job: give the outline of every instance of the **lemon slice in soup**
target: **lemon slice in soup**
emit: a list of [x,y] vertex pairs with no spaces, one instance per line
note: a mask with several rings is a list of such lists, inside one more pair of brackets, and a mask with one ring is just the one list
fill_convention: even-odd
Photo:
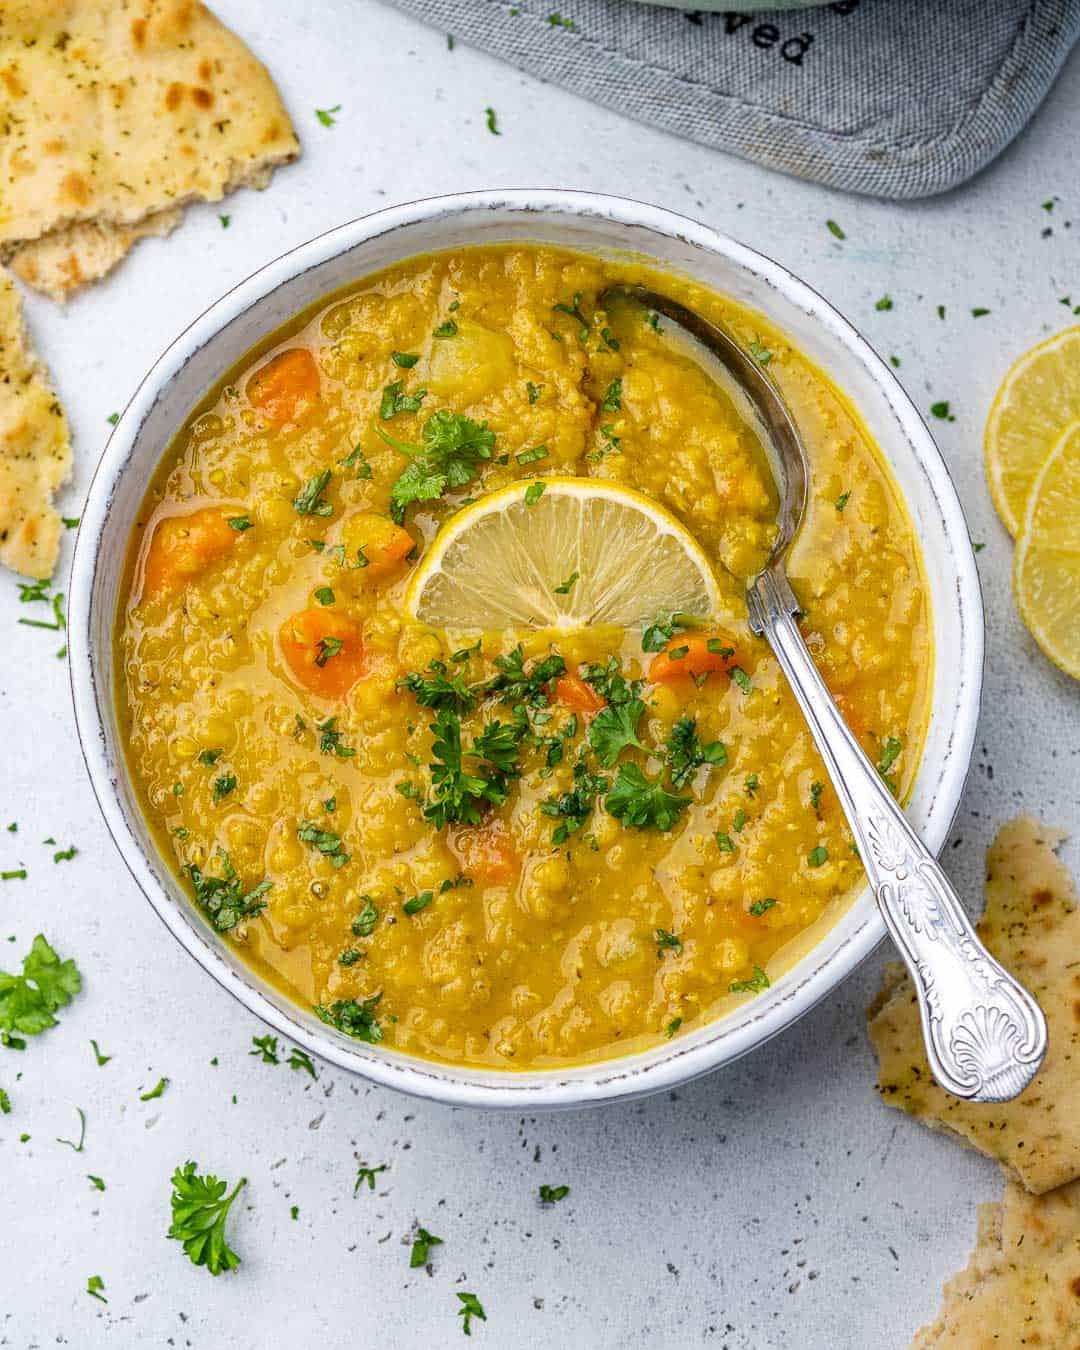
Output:
[[716,579],[703,550],[678,519],[648,496],[608,481],[579,478],[522,480],[488,495],[459,511],[443,526],[413,577],[406,596],[406,610],[418,621],[438,628],[488,630],[533,626],[573,630],[600,624],[633,627],[652,621],[659,614],[681,612],[707,618],[721,607]]

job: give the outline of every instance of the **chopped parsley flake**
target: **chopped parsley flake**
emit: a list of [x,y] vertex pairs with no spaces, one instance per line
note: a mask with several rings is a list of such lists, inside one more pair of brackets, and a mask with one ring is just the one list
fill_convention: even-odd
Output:
[[828,229],[833,236],[839,240],[846,240],[846,234],[835,220],[829,219],[825,222]]
[[242,884],[233,867],[228,853],[219,847],[216,855],[221,864],[222,876],[207,875],[195,864],[187,864],[181,870],[191,881],[197,902],[204,908],[218,931],[229,931],[244,919],[255,917],[265,908],[265,900],[261,899],[273,884],[265,879],[248,892],[244,892]]
[[161,1098],[164,1094],[170,1080],[166,1077],[162,1077],[153,1088],[144,1094],[140,1095],[139,1100],[144,1102]]
[[253,1048],[249,1051],[249,1055],[259,1057],[261,1062],[276,1065],[280,1063],[278,1052],[278,1038],[270,1033],[260,1037],[252,1037]]
[[73,960],[61,960],[42,934],[38,934],[33,940],[29,953],[22,959],[22,975],[13,975],[0,971],[0,1045],[22,1049],[25,1045],[20,1036],[39,1034],[57,1024],[54,1014],[60,1007],[67,1006],[81,987],[81,976]]
[[837,512],[843,512],[851,496],[851,490],[846,490],[836,499],[835,506]]
[[492,107],[488,106],[485,110],[486,125],[489,132],[495,135],[500,135],[502,134],[497,125],[497,115],[495,111]]
[[322,496],[332,479],[332,470],[326,469],[312,477],[293,500],[293,507],[299,515],[312,515],[326,518],[332,514],[333,508]]
[[373,1167],[361,1164],[358,1169],[354,1186],[354,1196],[358,1193],[362,1186],[366,1183],[370,1192],[375,1190],[375,1179],[378,1174],[387,1170],[388,1165],[384,1164]]
[[476,1294],[469,1292],[457,1292],[455,1296],[462,1305],[458,1310],[458,1315],[463,1318],[462,1327],[463,1333],[467,1336],[471,1335],[471,1320],[475,1317],[482,1321],[487,1321],[486,1313]]
[[729,993],[751,992],[755,993],[760,992],[770,987],[770,981],[764,970],[760,967],[755,965],[751,977],[743,981],[734,981],[729,984]]
[[749,351],[752,357],[762,366],[768,366],[774,354],[756,338],[749,345]]
[[622,763],[618,767],[613,785],[605,799],[606,810],[626,825],[639,829],[652,828],[667,832],[677,824],[681,811],[692,801],[690,797],[677,796],[665,790],[659,780],[650,780],[635,763]]
[[765,914],[768,910],[777,904],[777,900],[771,897],[752,902],[749,908],[749,913],[755,917],[760,917]]
[[539,481],[531,484],[526,490],[524,494],[524,500],[526,505],[531,506],[536,504],[545,491],[546,483]]
[[380,403],[379,414],[382,420],[389,421],[401,412],[415,413],[420,411],[422,403],[427,391],[422,388],[412,395],[405,392],[402,380],[398,379],[384,387]]
[[419,354],[394,351],[391,353],[392,361],[397,367],[405,369],[411,369],[417,364],[420,358]]
[[548,1204],[553,1204],[565,1198],[570,1192],[570,1186],[565,1184],[556,1186],[544,1184],[539,1186],[538,1192],[541,1203]]
[[817,845],[810,853],[807,858],[808,865],[815,868],[822,866],[828,861],[829,857],[828,849],[825,846]]
[[315,1005],[314,1010],[320,1019],[347,1035],[367,1043],[377,1043],[383,1039],[383,1031],[375,1015],[375,1010],[383,995],[379,993],[358,1002],[354,999],[340,1000],[327,1007],[323,1005]]
[[322,829],[312,822],[303,820],[297,830],[297,836],[300,841],[309,844],[329,860],[335,870],[339,869],[350,861],[351,855],[344,851],[340,835],[331,831]]
[[442,1245],[443,1240],[430,1232],[422,1226],[418,1225],[413,1243],[411,1248],[409,1265],[411,1269],[425,1266],[428,1261],[430,1248],[437,1245]]
[[328,109],[315,109],[315,114],[319,122],[325,127],[331,127],[335,125],[335,115],[341,111],[342,105],[338,104]]

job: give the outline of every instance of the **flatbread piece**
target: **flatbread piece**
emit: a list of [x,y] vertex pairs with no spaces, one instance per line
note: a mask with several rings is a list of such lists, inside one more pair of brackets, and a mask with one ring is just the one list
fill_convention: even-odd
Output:
[[167,233],[179,222],[183,205],[198,200],[216,201],[238,186],[265,187],[275,167],[296,157],[299,143],[271,78],[247,47],[197,0],[0,0],[0,187],[0,255],[24,281],[58,299],[109,271],[140,236]]
[[879,1060],[879,1092],[887,1103],[909,1113],[931,1127],[947,1130],[1001,1163],[1007,1174],[1038,1195],[1080,1177],[1080,917],[1073,880],[1053,852],[1066,836],[1024,814],[1000,829],[989,850],[985,914],[977,929],[988,948],[1037,998],[1049,1022],[1049,1048],[1043,1067],[1028,1089],[1015,1101],[999,1104],[969,1104],[947,1094],[932,1081],[924,1051],[917,1006],[909,977],[900,965],[887,967],[884,986],[869,1010],[871,1040]]
[[52,495],[70,476],[72,456],[67,422],[44,367],[35,355],[22,322],[20,298],[12,279],[0,270],[0,562],[29,577],[44,579],[52,575],[58,554],[62,523],[52,504]]
[[1033,1196],[1014,1183],[1007,1184],[1001,1204],[980,1205],[977,1244],[967,1267],[945,1285],[943,1305],[936,1321],[917,1332],[910,1350],[1019,1350],[1022,1346],[1045,1350],[1077,1350],[1080,1345],[1080,1182],[1075,1182],[1042,1196]]

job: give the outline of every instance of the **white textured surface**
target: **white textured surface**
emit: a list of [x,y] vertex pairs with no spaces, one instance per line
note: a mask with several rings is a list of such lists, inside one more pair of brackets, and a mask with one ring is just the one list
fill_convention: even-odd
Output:
[[[86,987],[57,1028],[18,1053],[0,1051],[0,1080],[15,1108],[0,1120],[0,1345],[99,1347],[428,1347],[460,1343],[455,1290],[475,1290],[489,1313],[469,1344],[500,1347],[884,1347],[901,1346],[937,1306],[941,1281],[964,1262],[974,1236],[974,1204],[1000,1192],[996,1168],[879,1104],[861,1010],[875,989],[883,953],[786,1036],[736,1066],[677,1093],[633,1106],[522,1120],[428,1107],[321,1068],[319,1081],[247,1057],[255,1024],[178,950],[130,882],[100,823],[81,766],[55,635],[15,625],[38,608],[19,606],[13,579],[0,577],[0,724],[5,746],[0,822],[19,821],[17,837],[0,831],[0,871],[25,861],[29,880],[0,883],[0,967],[10,968],[38,930],[81,964]],[[612,190],[685,210],[773,255],[826,293],[886,353],[902,357],[901,376],[920,407],[948,398],[957,420],[934,425],[969,514],[987,600],[987,681],[979,752],[947,857],[966,894],[975,900],[992,829],[1022,806],[1077,829],[1077,687],[1054,672],[1027,639],[1009,600],[1010,543],[994,517],[981,473],[981,428],[994,388],[1013,356],[1070,320],[1058,297],[1080,293],[1080,212],[1073,157],[1080,63],[1075,57],[1030,132],[976,182],[945,199],[901,207],[846,198],[683,144],[539,85],[367,0],[314,0],[265,32],[267,7],[252,0],[217,0],[216,8],[270,63],[298,125],[305,154],[262,195],[242,193],[222,207],[194,210],[171,240],[144,242],[112,278],[62,311],[34,300],[29,317],[74,423],[79,471],[62,509],[76,515],[107,423],[164,344],[227,286],[294,243],[387,202],[465,188],[532,184]],[[232,1225],[243,1268],[215,1281],[166,1240],[170,1171],[189,1156],[227,1176],[250,1178]],[[431,1275],[410,1271],[404,1238],[416,1219],[442,1237]],[[351,1196],[357,1160],[390,1164],[376,1192]],[[540,1209],[535,1192],[541,1182],[572,1186],[561,1205]],[[76,1106],[88,1114],[84,1153],[53,1142],[77,1128]],[[77,859],[54,865],[44,837],[79,846]],[[105,1278],[107,1307],[84,1293],[89,1274]],[[341,102],[336,126],[322,128],[312,110]],[[163,1074],[172,1081],[160,1101],[137,1100]],[[485,106],[497,109],[501,138],[485,130]],[[115,1058],[98,1069],[88,1038]],[[841,244],[824,227],[831,216],[848,235]]]

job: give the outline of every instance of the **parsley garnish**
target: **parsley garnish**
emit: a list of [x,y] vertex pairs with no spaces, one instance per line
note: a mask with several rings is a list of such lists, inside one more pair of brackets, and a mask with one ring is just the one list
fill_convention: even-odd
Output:
[[103,1054],[100,1050],[97,1041],[91,1038],[90,1042],[98,1067],[102,1067],[109,1062],[113,1056]]
[[763,969],[755,965],[751,977],[743,981],[734,981],[729,984],[729,993],[751,992],[756,993],[770,987],[770,980]]
[[570,1193],[570,1185],[553,1186],[541,1184],[538,1192],[541,1203],[548,1204],[553,1204],[565,1198]]
[[575,22],[562,16],[558,12],[554,12],[548,16],[548,21],[551,26],[565,29],[569,31],[576,31],[577,27]]
[[703,745],[697,736],[696,720],[684,714],[675,723],[665,744],[672,785],[675,789],[681,789],[686,784],[698,766],[705,764],[721,766],[727,763],[727,751],[723,742],[717,741]]
[[902,751],[902,744],[896,737],[888,736],[882,744],[882,754],[877,766],[878,771],[895,795],[897,787],[895,780],[889,775],[889,771],[897,760]]
[[224,754],[224,750],[220,748],[206,748],[199,752],[197,759],[199,764],[209,767],[213,767]]
[[510,737],[516,749],[516,730],[497,722],[474,742],[473,754],[489,763],[491,769],[483,775],[468,772],[463,768],[460,717],[451,708],[440,708],[432,724],[434,736],[432,753],[436,762],[431,765],[432,799],[423,806],[423,815],[438,828],[455,821],[472,824],[480,824],[483,809],[489,804],[498,805],[505,800],[507,791],[506,776],[510,770],[508,760]]
[[329,517],[334,509],[322,496],[332,478],[332,470],[326,469],[311,478],[293,501],[294,508],[299,515],[312,515],[322,517]]
[[891,298],[888,294],[884,294],[881,298],[877,300],[875,307],[877,311],[888,311],[892,310],[894,306]]
[[496,438],[485,422],[478,423],[462,414],[440,409],[427,419],[421,433],[421,446],[400,441],[378,426],[374,429],[387,444],[410,459],[410,463],[391,488],[391,515],[397,523],[401,524],[407,506],[414,502],[438,499],[445,491],[464,487],[478,474],[481,461],[490,459]]
[[682,943],[680,938],[674,933],[658,927],[655,931],[655,938],[657,945],[657,955],[659,960],[665,950],[671,949],[677,955],[682,953]]
[[384,388],[381,399],[379,413],[382,420],[388,421],[401,412],[415,413],[419,411],[427,391],[421,387],[415,394],[409,394],[404,391],[403,381],[399,379],[392,382]]
[[242,1177],[227,1197],[228,1182],[211,1175],[197,1176],[197,1163],[188,1161],[183,1168],[177,1167],[172,1178],[172,1222],[167,1234],[169,1238],[181,1241],[185,1252],[194,1265],[206,1267],[213,1276],[238,1268],[240,1260],[226,1240],[225,1227],[230,1207],[247,1180]]
[[566,671],[565,661],[560,654],[552,652],[545,658],[534,662],[529,670],[525,669],[523,647],[519,644],[505,656],[495,656],[494,664],[498,673],[481,688],[485,695],[499,693],[504,703],[511,704],[522,702],[535,707],[545,707],[549,702],[545,687]]
[[321,753],[332,754],[340,758],[350,758],[356,755],[355,748],[349,747],[341,743],[341,737],[343,733],[336,729],[337,717],[326,718],[322,723],[316,724],[316,730],[320,733],[319,748]]
[[645,710],[645,704],[636,698],[623,703],[606,707],[597,713],[588,730],[588,739],[601,765],[608,768],[613,767],[624,749],[632,747],[649,753],[648,748],[637,739],[637,725]]
[[409,1264],[411,1269],[422,1267],[428,1262],[429,1249],[436,1245],[442,1245],[443,1240],[423,1227],[418,1225],[411,1250]]
[[771,897],[752,902],[749,908],[749,913],[755,917],[761,917],[771,908],[777,904],[777,900]]
[[641,829],[653,827],[668,832],[678,821],[680,813],[691,801],[691,797],[680,797],[667,792],[658,780],[649,780],[636,763],[621,763],[618,768],[613,786],[605,799],[605,805],[609,813],[621,820],[626,825]]
[[252,522],[247,514],[227,518],[227,523],[231,529],[241,533],[253,527]]
[[667,1025],[664,1032],[669,1040],[678,1032],[682,1024],[682,1017],[674,1017]]
[[434,708],[450,708],[459,712],[469,712],[475,701],[475,695],[465,683],[464,678],[458,674],[448,676],[446,663],[434,659],[428,666],[429,675],[423,675],[418,672],[411,672],[397,682],[397,687],[407,689],[412,692],[420,706]]
[[311,821],[302,821],[297,830],[298,839],[313,846],[319,853],[328,858],[335,871],[350,861],[351,855],[344,851],[340,835],[320,828]]
[[732,666],[728,672],[732,680],[740,689],[744,695],[748,695],[753,691],[753,686],[750,678],[742,668],[738,666]]
[[88,1277],[86,1293],[102,1302],[107,1304],[108,1300],[102,1292],[105,1288],[105,1284],[101,1275],[92,1275]]
[[[347,457],[339,461],[339,467],[348,470],[355,470],[355,475],[358,480],[370,480],[373,476],[373,471],[359,443],[357,444]],[[322,546],[317,549],[320,553],[325,545],[325,541],[318,541]]]
[[58,1024],[54,1015],[58,1008],[68,1005],[81,987],[81,976],[73,960],[61,960],[42,934],[38,934],[34,939],[29,952],[22,960],[22,975],[12,975],[0,970],[0,1044],[22,1050],[26,1045],[17,1034],[36,1035]]
[[405,913],[412,916],[427,908],[433,902],[434,894],[431,890],[427,890],[411,897],[404,902],[402,908]]
[[809,866],[816,868],[821,866],[828,861],[829,855],[827,847],[819,845],[814,848],[807,857],[807,861]]
[[276,1065],[280,1063],[278,1055],[278,1041],[276,1036],[269,1033],[260,1037],[252,1037],[253,1048],[248,1052],[250,1056],[259,1057],[261,1062]]
[[379,912],[370,896],[364,895],[360,897],[364,902],[363,906],[356,918],[352,921],[351,930],[354,935],[360,937],[369,937],[374,931],[378,920]]
[[397,367],[405,369],[410,369],[416,365],[420,358],[418,354],[393,351],[391,354],[392,361]]
[[621,411],[622,405],[622,377],[617,377],[609,384],[601,404],[601,411],[609,413]]
[[747,813],[741,808],[736,811],[733,820],[733,827],[736,832],[741,832],[748,820]]
[[354,1187],[354,1197],[365,1182],[370,1190],[374,1192],[376,1175],[387,1170],[388,1165],[384,1164],[373,1167],[361,1164],[358,1169]]
[[543,385],[537,385],[530,381],[526,381],[526,387],[527,397],[530,405],[535,404],[542,394]]
[[530,463],[539,461],[547,457],[549,452],[546,446],[542,445],[537,446],[515,454],[515,459],[518,464],[524,466]]
[[462,1305],[457,1312],[463,1319],[462,1328],[464,1335],[471,1336],[471,1318],[476,1317],[482,1321],[486,1321],[486,1314],[481,1303],[475,1294],[470,1292],[457,1292],[455,1295]]
[[332,606],[335,602],[336,597],[331,587],[324,585],[314,590],[313,595],[314,599],[322,606]]
[[327,1007],[323,1005],[315,1005],[314,1010],[320,1019],[344,1033],[361,1041],[372,1044],[383,1040],[383,1031],[375,1015],[375,1010],[382,996],[381,992],[363,1000],[340,1000]]
[[558,845],[566,842],[571,834],[581,830],[592,812],[596,797],[607,790],[608,782],[606,777],[589,774],[583,756],[574,763],[573,773],[574,787],[568,791],[541,803],[539,809],[543,814],[561,819],[561,823],[554,829],[551,838],[553,843]]
[[851,491],[846,489],[837,499],[835,503],[835,509],[842,514],[851,496]]
[[213,802],[216,804],[236,789],[238,781],[235,775],[230,774],[219,776],[213,783]]
[[546,488],[546,484],[540,480],[531,484],[526,490],[524,494],[524,501],[527,506],[531,506],[535,505],[543,494]]
[[77,1107],[76,1111],[80,1121],[80,1130],[78,1144],[71,1140],[56,1137],[56,1141],[69,1147],[77,1153],[83,1153],[86,1129],[86,1116],[84,1111],[81,1107]]
[[144,1102],[161,1098],[164,1094],[170,1080],[166,1077],[161,1077],[153,1088],[144,1094],[140,1095],[139,1100]]
[[846,239],[846,234],[835,220],[827,219],[826,226],[836,239],[842,240]]
[[307,1052],[297,1047],[292,1047],[286,1064],[294,1070],[302,1070],[308,1073],[312,1079],[317,1081],[318,1076],[313,1062]]
[[773,353],[756,338],[749,344],[749,351],[752,357],[758,361],[762,366],[767,366],[772,359]]
[[824,791],[824,784],[818,780],[812,783],[810,791],[810,803],[812,808],[816,814],[820,815],[820,810],[821,798]]
[[320,123],[325,127],[331,127],[335,125],[335,119],[334,114],[340,112],[342,105],[338,104],[328,109],[315,109],[315,114]]
[[931,405],[930,410],[931,414],[936,418],[940,420],[951,421],[955,421],[955,416],[951,414],[949,401],[940,401]]
[[495,135],[500,135],[502,134],[497,125],[497,115],[495,111],[491,106],[485,108],[486,125],[489,132]]
[[244,919],[255,917],[265,908],[265,901],[261,898],[273,885],[265,879],[246,894],[226,851],[219,847],[216,854],[221,863],[222,877],[205,874],[196,864],[188,864],[181,870],[191,881],[197,902],[205,909],[218,931],[229,931]]
[[433,331],[434,338],[445,339],[455,337],[458,333],[458,324],[452,319],[448,319],[436,327]]
[[329,659],[339,655],[344,647],[344,640],[331,634],[319,639],[317,644],[318,654],[315,659],[315,664],[320,668],[325,666]]
[[735,845],[729,834],[718,830],[714,832],[714,838],[720,852],[733,853],[736,851]]
[[559,302],[552,306],[554,311],[572,317],[580,326],[579,337],[582,342],[586,342],[589,332],[589,321],[581,310],[580,305],[582,293],[577,291],[573,296],[571,303]]

